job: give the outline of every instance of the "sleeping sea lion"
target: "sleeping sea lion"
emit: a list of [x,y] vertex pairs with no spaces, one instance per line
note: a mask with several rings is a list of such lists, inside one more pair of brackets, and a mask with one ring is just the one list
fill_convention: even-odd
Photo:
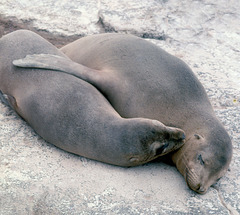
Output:
[[64,54],[51,44],[41,37],[31,31],[19,30],[5,36],[0,39],[0,84],[1,96],[5,103],[8,103],[39,135],[52,144],[69,152],[107,163],[122,166],[132,166],[141,164],[179,148],[184,143],[184,132],[176,128],[167,127],[156,120],[141,118],[124,119],[117,113],[102,94],[92,85],[80,79],[65,73],[61,73],[49,70],[23,68],[15,67],[12,63],[15,59],[23,58],[28,54],[40,54],[42,53],[55,55],[63,58],[68,59]]
[[[119,114],[123,117],[144,117],[161,121],[166,125],[181,128],[186,132],[186,142],[182,148],[171,155],[172,160],[175,164],[177,168],[184,177],[189,187],[195,191],[202,194],[226,172],[230,163],[232,155],[232,146],[230,138],[223,126],[217,118],[210,103],[206,93],[202,85],[188,66],[181,60],[171,55],[152,43],[134,36],[121,34],[101,34],[84,37],[62,48],[61,51],[66,54],[69,58],[78,63],[73,63],[65,58],[44,55],[40,57],[33,56],[16,62],[17,66],[25,66],[33,64],[41,67],[41,64],[48,68],[65,72],[81,78],[95,86],[108,100]],[[52,64],[48,64],[50,58]],[[92,68],[91,72],[86,68]]]

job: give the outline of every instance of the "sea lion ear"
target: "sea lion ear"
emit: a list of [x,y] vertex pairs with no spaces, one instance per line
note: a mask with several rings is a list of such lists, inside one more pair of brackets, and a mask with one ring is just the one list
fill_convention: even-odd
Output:
[[199,140],[199,139],[203,139],[203,137],[202,136],[198,134],[194,134],[194,137]]

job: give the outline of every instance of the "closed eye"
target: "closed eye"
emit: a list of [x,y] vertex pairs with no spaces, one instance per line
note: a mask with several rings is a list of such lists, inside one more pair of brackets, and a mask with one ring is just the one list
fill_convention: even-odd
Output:
[[201,165],[204,165],[204,162],[200,153],[198,156],[198,158],[197,158]]

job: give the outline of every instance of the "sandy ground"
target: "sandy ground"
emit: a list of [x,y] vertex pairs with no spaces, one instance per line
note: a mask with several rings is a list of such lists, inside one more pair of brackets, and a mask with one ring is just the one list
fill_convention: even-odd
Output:
[[40,30],[32,26],[31,22],[19,20],[15,17],[7,17],[0,15],[0,38],[4,35],[5,35],[11,32],[21,29],[25,29],[33,31],[37,33],[59,48],[81,37],[79,36],[81,35],[66,36],[54,34],[44,30]]
[[41,1],[29,0],[0,0],[0,37],[12,31],[23,28],[35,31],[58,47],[62,46],[84,35],[107,32],[121,32],[134,34],[147,39],[182,59],[190,66],[203,84],[213,105],[215,112],[225,126],[231,137],[234,149],[232,162],[228,172],[215,186],[210,188],[207,194],[199,195],[189,190],[183,178],[177,171],[175,167],[159,162],[154,162],[133,168],[122,168],[104,164],[67,153],[45,142],[22,120],[11,110],[0,103],[0,214],[126,214],[240,214],[240,208],[240,72],[240,24],[239,0],[199,1],[149,0],[117,0],[113,2],[109,0],[95,0],[85,1],[81,0],[63,1],[45,0]]

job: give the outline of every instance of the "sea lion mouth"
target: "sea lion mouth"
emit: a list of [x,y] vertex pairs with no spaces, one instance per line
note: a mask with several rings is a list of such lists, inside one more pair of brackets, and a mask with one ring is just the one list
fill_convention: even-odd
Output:
[[186,168],[186,177],[185,179],[189,188],[196,192],[200,194],[202,194],[206,193],[207,189],[199,182],[199,178],[197,174],[192,170],[187,167]]

